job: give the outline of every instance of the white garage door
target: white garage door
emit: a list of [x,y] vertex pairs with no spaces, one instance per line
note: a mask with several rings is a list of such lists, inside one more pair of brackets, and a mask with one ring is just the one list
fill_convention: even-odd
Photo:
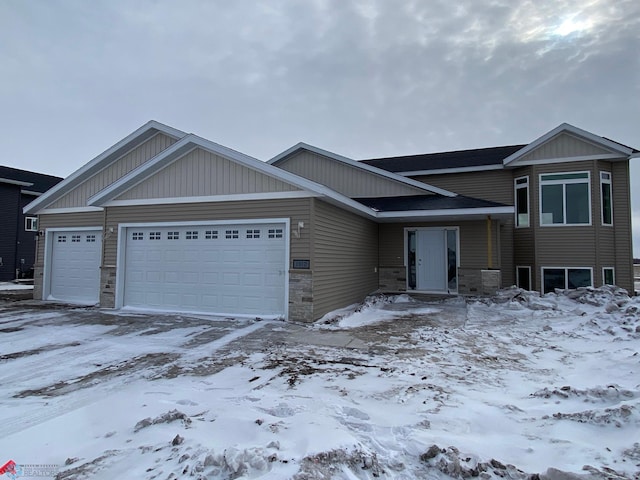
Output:
[[285,309],[286,258],[285,224],[276,223],[272,224],[247,224],[140,227],[130,227],[126,229],[124,292],[124,306],[173,311],[200,312],[233,315],[252,315],[268,317],[284,316]]
[[79,231],[60,231],[52,233],[51,244],[51,252],[48,299],[88,304],[98,303],[99,299],[102,234],[100,230],[81,230]]

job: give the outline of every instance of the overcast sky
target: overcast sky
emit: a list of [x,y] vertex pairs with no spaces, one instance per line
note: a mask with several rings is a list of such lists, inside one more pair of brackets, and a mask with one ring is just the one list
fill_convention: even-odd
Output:
[[[65,177],[151,118],[265,160],[301,141],[357,159],[526,143],[565,122],[640,149],[640,0],[421,0],[276,0],[272,1],[216,0],[0,0],[0,136],[3,146],[1,164]],[[640,165],[632,167],[636,257],[640,254],[640,171]]]

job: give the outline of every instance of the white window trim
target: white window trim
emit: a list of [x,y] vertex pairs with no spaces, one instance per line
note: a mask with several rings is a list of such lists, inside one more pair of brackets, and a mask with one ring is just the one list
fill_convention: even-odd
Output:
[[533,288],[531,274],[532,270],[531,266],[517,265],[516,268],[516,286],[521,287],[519,286],[520,282],[519,269],[527,269],[528,271],[528,276],[529,284],[530,288]]
[[[601,224],[604,226],[613,226],[613,196],[612,177],[611,172],[607,171],[600,171],[599,178],[600,176],[600,201],[601,209],[600,207],[601,217]],[[604,223],[604,198],[602,194],[602,184],[609,184],[611,207],[611,223]],[[603,179],[603,174],[609,174],[609,179],[607,180]]]
[[593,287],[593,279],[594,281],[593,272],[593,267],[581,266],[542,266],[540,269],[540,292],[544,295],[544,269],[561,269],[565,270],[565,285],[564,289],[568,289],[568,269],[576,269],[580,270],[582,269],[590,271],[591,281],[589,286]]
[[[531,219],[530,196],[530,186],[529,175],[514,178],[514,204],[515,210],[514,214],[515,218],[515,228],[529,228],[531,225]],[[518,209],[517,196],[518,190],[523,188],[527,188],[527,212],[528,218],[527,225],[519,225],[518,218]],[[518,185],[517,182],[522,179],[526,179],[526,183]]]
[[[36,232],[38,231],[38,217],[32,216],[28,216],[26,217],[25,218],[25,231]],[[35,222],[35,227],[33,226],[34,224]]]
[[[578,226],[583,227],[592,226],[592,208],[591,204],[592,200],[591,183],[591,171],[571,171],[569,172],[547,172],[539,174],[539,226],[544,228],[551,227],[567,227]],[[588,189],[588,205],[589,211],[588,213],[589,223],[554,223],[546,224],[542,222],[543,217],[542,206],[542,189],[543,185],[556,185],[579,184],[582,183],[587,183]],[[587,174],[587,179],[561,180],[551,180],[543,181],[541,176],[550,175],[570,175],[573,174]],[[566,189],[563,189],[563,216],[566,222]]]
[[611,270],[613,274],[613,285],[617,284],[616,283],[615,272],[615,268],[612,266],[604,266],[606,267],[602,267],[602,286],[607,285],[605,282],[605,270]]

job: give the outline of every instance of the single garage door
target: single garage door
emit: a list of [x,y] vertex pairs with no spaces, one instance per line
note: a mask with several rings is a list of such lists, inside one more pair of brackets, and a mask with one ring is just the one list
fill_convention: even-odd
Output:
[[124,293],[123,306],[175,311],[272,317],[284,316],[285,310],[286,260],[285,224],[278,223],[257,224],[195,225],[186,226],[126,227]]
[[51,257],[49,273],[49,294],[47,299],[87,304],[95,304],[99,302],[100,275],[102,236],[101,230],[82,230],[78,231],[58,231],[52,233],[51,244]]

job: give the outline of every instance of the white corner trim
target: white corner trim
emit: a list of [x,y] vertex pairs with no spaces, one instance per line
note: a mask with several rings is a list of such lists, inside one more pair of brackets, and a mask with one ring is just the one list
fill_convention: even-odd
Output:
[[242,201],[282,199],[319,197],[321,195],[307,191],[290,191],[286,192],[269,192],[259,193],[237,194],[185,197],[150,198],[145,199],[112,200],[103,204],[106,207],[144,205],[155,205],[193,203],[206,203]]

